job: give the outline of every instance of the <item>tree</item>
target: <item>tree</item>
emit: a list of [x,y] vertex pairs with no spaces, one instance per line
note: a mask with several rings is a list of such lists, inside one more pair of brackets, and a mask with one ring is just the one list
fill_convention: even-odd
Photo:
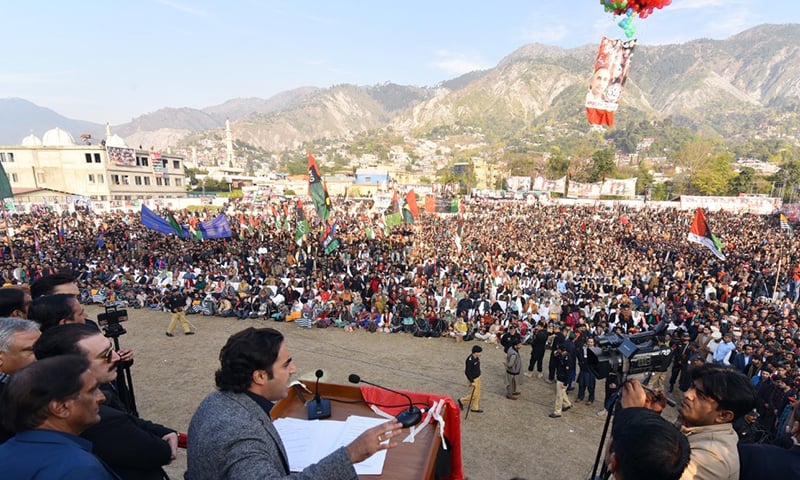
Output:
[[592,155],[592,166],[589,175],[588,181],[591,183],[600,181],[614,172],[616,168],[615,159],[615,155],[613,151],[608,149],[595,151]]
[[558,147],[553,147],[549,158],[546,165],[546,174],[548,178],[560,178],[564,176],[569,168],[570,164],[570,160],[566,158]]
[[732,154],[718,154],[712,156],[710,160],[704,165],[696,167],[693,177],[691,181],[691,185],[695,190],[704,195],[724,195],[728,193],[729,189],[729,182],[735,175],[730,165],[732,158]]
[[689,141],[685,144],[675,153],[674,160],[676,168],[680,168],[681,172],[676,178],[676,186],[679,192],[684,193],[692,191],[693,183],[696,173],[703,165],[707,163],[713,152],[713,146],[710,140],[703,139],[697,139]]
[[741,193],[752,193],[754,189],[756,180],[755,170],[749,167],[745,167],[740,170],[739,174],[730,179],[729,183],[728,192],[731,195],[737,195]]

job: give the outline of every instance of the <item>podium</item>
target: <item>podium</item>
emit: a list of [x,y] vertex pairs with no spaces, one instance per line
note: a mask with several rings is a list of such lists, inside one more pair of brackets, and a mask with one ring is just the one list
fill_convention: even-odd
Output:
[[[409,429],[404,429],[401,435],[392,439],[398,442],[397,446],[388,450],[382,475],[360,475],[361,479],[399,480],[418,479],[434,479],[435,460],[441,441],[438,430],[438,426],[434,423],[427,426],[416,434],[414,443],[403,443],[402,441],[409,433]],[[358,386],[319,383],[320,396],[331,400],[331,420],[344,420],[351,415],[377,417],[367,404]],[[272,419],[287,417],[303,419],[307,419],[307,410],[302,399],[298,398],[294,389],[290,389],[287,397],[276,404],[270,412]],[[302,381],[310,391],[315,392],[315,381]],[[307,400],[311,400],[314,395],[306,393]]]

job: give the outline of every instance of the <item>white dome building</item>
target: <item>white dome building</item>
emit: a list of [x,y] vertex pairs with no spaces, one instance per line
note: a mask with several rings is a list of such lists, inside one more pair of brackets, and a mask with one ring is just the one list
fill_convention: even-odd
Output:
[[31,134],[22,139],[21,145],[24,146],[41,146],[42,144],[42,140],[32,133]]
[[42,145],[47,146],[72,146],[76,144],[71,134],[60,128],[59,127],[46,131],[42,139]]

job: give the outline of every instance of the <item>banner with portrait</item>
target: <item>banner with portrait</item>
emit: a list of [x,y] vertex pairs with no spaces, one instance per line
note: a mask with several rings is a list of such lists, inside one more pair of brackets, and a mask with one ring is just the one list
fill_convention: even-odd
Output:
[[599,183],[581,183],[570,180],[568,186],[568,197],[591,198],[600,198],[601,184]]
[[617,109],[628,75],[630,67],[630,62],[637,39],[626,40],[603,38],[599,47],[585,99],[585,106],[589,123],[595,125],[613,125],[614,113]]
[[126,166],[135,166],[135,151],[133,148],[121,147],[106,146],[107,154],[110,162],[117,165]]
[[636,193],[636,187],[637,179],[636,177],[628,179],[607,179],[603,181],[600,191],[600,194],[604,196],[629,197],[634,197]]
[[558,193],[563,194],[566,186],[566,176],[556,180],[550,180],[545,178],[541,176],[538,176],[534,179],[533,190],[552,193]]

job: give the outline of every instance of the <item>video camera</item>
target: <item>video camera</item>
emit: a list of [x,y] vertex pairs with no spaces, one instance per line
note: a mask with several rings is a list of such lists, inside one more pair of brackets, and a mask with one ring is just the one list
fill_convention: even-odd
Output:
[[105,304],[105,312],[97,316],[98,325],[103,327],[104,333],[106,337],[115,338],[127,333],[120,323],[128,320],[128,313],[126,309],[118,309],[117,304]]
[[590,372],[598,379],[604,379],[611,373],[616,373],[621,380],[629,375],[650,372],[666,372],[672,360],[673,352],[667,345],[659,345],[657,338],[666,328],[666,323],[662,321],[654,330],[635,334],[626,335],[614,334],[595,337],[596,346],[588,349],[588,357],[587,361]]

